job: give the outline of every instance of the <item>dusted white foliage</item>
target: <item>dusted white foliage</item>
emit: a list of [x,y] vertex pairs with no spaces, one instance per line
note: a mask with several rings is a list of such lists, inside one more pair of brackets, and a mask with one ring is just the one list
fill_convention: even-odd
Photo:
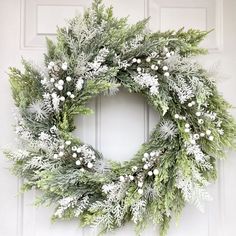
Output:
[[141,46],[142,46],[142,42],[144,38],[144,35],[140,34],[138,35],[136,35],[135,38],[130,41],[125,43],[124,52],[130,51],[136,49]]
[[176,93],[180,101],[180,103],[182,103],[186,102],[186,101],[194,96],[193,92],[191,88],[187,83],[184,78],[183,78],[180,76],[176,76],[175,78],[171,78],[167,80],[170,88],[172,90]]
[[105,159],[97,159],[94,164],[94,170],[98,172],[99,173],[103,173],[107,171],[110,171],[110,166],[109,162]]
[[70,197],[66,197],[60,200],[59,200],[58,204],[59,202],[59,206],[54,214],[56,217],[61,218],[62,218],[64,213],[69,207],[73,206],[76,200],[76,198],[74,197],[68,196]]
[[52,102],[53,108],[57,113],[59,111],[60,99],[60,98],[57,94],[53,93],[52,96]]
[[132,205],[131,209],[132,215],[132,219],[135,224],[136,224],[142,220],[143,219],[143,215],[146,209],[146,201],[142,200],[139,200],[139,201]]
[[[190,58],[183,58],[179,55],[177,53],[177,55],[170,57],[166,62],[170,71],[173,76],[168,78],[167,81],[171,90],[173,90],[177,95],[181,103],[183,103],[190,99],[194,96],[197,95],[198,102],[199,104],[203,104],[211,93],[208,87],[205,86],[196,75],[197,75],[199,70],[200,70],[200,65]],[[190,79],[185,79],[186,77]]]
[[42,169],[48,169],[52,166],[51,165],[47,160],[46,161],[44,156],[34,156],[32,157],[25,163],[23,171],[27,170],[38,169],[44,170]]
[[125,211],[123,207],[119,204],[116,204],[114,208],[113,209],[113,213],[115,221],[118,226],[121,226],[123,217],[124,217],[124,211]]
[[89,198],[90,197],[86,196],[84,197],[80,200],[78,202],[76,205],[74,212],[75,210],[75,216],[77,217],[82,213],[83,213],[84,210],[88,207],[89,203]]
[[97,227],[96,228],[101,225],[102,225],[107,229],[105,230],[111,231],[113,228],[113,217],[112,212],[108,211],[109,212],[103,212],[105,213],[101,216],[98,216],[94,222],[92,223],[93,227]]
[[192,139],[188,142],[185,142],[185,144],[186,150],[188,155],[193,155],[196,161],[196,162],[201,163],[205,162],[205,156],[200,147],[200,145],[199,145],[195,142],[191,143]]
[[81,78],[79,78],[76,83],[76,90],[79,91],[82,89],[84,82],[85,81]]
[[79,197],[73,196],[69,196],[64,198],[58,201],[59,205],[59,206],[54,214],[56,217],[61,218],[62,218],[66,210],[70,208],[73,208],[76,218],[77,217],[86,209],[89,203],[89,198],[90,197],[86,196],[80,199]]
[[160,125],[159,129],[161,138],[165,140],[169,138],[172,139],[176,136],[178,130],[176,126],[173,121],[167,120],[165,120],[161,122]]
[[97,75],[99,75],[101,73],[105,73],[108,69],[107,65],[101,65],[105,62],[107,55],[108,57],[109,51],[107,48],[102,48],[98,53],[98,54],[95,58],[93,62],[89,62],[88,65],[91,70],[92,70],[91,74],[92,76]]
[[145,199],[150,200],[157,198],[158,196],[157,190],[152,186],[148,186],[145,191],[144,193]]
[[53,112],[54,109],[53,108],[51,100],[51,95],[48,93],[44,93],[43,96],[44,108],[49,114],[49,112]]
[[15,128],[16,133],[19,137],[19,141],[21,141],[21,146],[23,142],[24,143],[27,143],[29,146],[31,151],[32,151],[36,152],[40,150],[44,150],[47,154],[49,156],[51,156],[55,149],[58,149],[58,145],[59,147],[61,141],[55,136],[55,128],[51,129],[51,131],[54,130],[52,133],[40,132],[37,136],[32,133],[29,129],[30,128],[26,127],[21,117],[18,117],[18,124]]
[[181,189],[184,198],[186,202],[188,202],[196,206],[199,210],[203,212],[204,211],[204,207],[202,203],[203,202],[212,200],[212,199],[209,194],[206,190],[206,186],[210,185],[209,184],[200,174],[195,168],[192,168],[192,175],[191,177],[187,177],[183,175],[182,171],[178,171],[176,181],[176,187],[180,189]]
[[217,114],[216,113],[211,111],[207,111],[204,115],[206,117],[212,120],[215,120],[217,116]]
[[113,227],[113,222],[114,222],[119,226],[121,226],[123,218],[124,218],[125,210],[120,204],[118,201],[114,202],[107,200],[103,201],[98,201],[92,204],[92,205],[89,209],[89,210],[94,211],[101,211],[104,213],[103,215],[98,217],[93,223],[93,226],[96,227],[102,224],[103,225],[105,225],[108,230],[111,230]]
[[[202,169],[206,170],[210,170],[214,167],[213,166],[210,162],[209,163],[210,157],[202,152],[200,145],[197,142],[198,139],[203,136],[197,134],[196,136],[196,134],[194,135],[190,134],[190,140],[185,142],[185,146],[187,154],[193,156],[197,164],[201,166]],[[204,134],[206,133],[200,133],[204,135],[203,137],[207,136]],[[197,136],[197,140],[196,138]]]
[[87,145],[83,145],[79,147],[78,146],[77,152],[82,154],[85,158],[85,162],[86,164],[91,161],[94,160],[95,160],[96,156],[94,151]]
[[34,140],[33,138],[33,134],[32,133],[29,129],[25,127],[25,124],[21,117],[20,116],[17,122],[17,124],[15,128],[15,133],[17,134],[21,141],[23,141],[30,142]]
[[134,81],[140,85],[141,87],[145,87],[150,89],[150,91],[151,95],[155,95],[158,94],[159,85],[158,80],[156,75],[154,76],[149,73],[140,73],[135,76],[133,76]]
[[36,120],[39,121],[43,120],[44,119],[48,116],[47,108],[43,101],[37,100],[39,101],[36,101],[29,106],[28,111],[34,115]]
[[128,187],[126,183],[120,181],[115,183],[113,182],[109,184],[103,185],[103,190],[107,195],[108,202],[109,201],[114,201],[122,199],[122,198],[125,194],[127,187]]
[[9,153],[8,156],[9,156],[11,160],[16,161],[23,160],[29,157],[30,155],[30,153],[28,151],[19,149],[17,151]]

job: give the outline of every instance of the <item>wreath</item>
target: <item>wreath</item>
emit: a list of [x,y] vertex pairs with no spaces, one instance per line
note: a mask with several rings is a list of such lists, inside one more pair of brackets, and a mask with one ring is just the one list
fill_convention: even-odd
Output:
[[[24,178],[23,190],[35,188],[43,191],[36,204],[57,204],[53,219],[64,219],[79,218],[83,225],[99,226],[101,234],[119,227],[129,221],[134,221],[138,235],[149,221],[160,225],[160,234],[165,236],[172,216],[179,216],[186,202],[192,203],[202,210],[202,201],[211,198],[205,189],[209,182],[216,178],[216,161],[224,156],[224,149],[235,147],[236,123],[227,110],[230,106],[219,93],[211,74],[198,63],[193,60],[193,56],[205,53],[198,45],[209,32],[199,30],[156,32],[152,33],[147,30],[147,18],[131,26],[127,24],[127,18],[118,19],[113,16],[111,8],[106,9],[99,0],[95,0],[90,8],[82,15],[77,16],[68,22],[68,26],[58,30],[56,43],[47,39],[48,50],[45,56],[45,67],[41,68],[23,60],[24,72],[12,67],[9,74],[13,97],[18,110],[17,120],[15,129],[20,145],[16,151],[5,151],[12,164],[12,168],[15,174]],[[131,160],[120,163],[103,158],[102,154],[92,146],[73,136],[72,132],[75,128],[73,121],[76,115],[87,115],[93,112],[88,106],[88,101],[100,94],[114,95],[121,86],[132,93],[142,94],[148,102],[161,117],[159,122],[147,141],[140,148],[137,153]]]

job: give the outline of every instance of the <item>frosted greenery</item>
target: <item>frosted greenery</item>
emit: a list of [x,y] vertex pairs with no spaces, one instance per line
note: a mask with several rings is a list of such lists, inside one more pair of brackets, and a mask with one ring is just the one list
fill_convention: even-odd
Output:
[[[12,162],[12,169],[16,175],[24,178],[24,190],[35,188],[41,190],[42,194],[37,200],[37,204],[57,204],[53,220],[78,218],[83,225],[99,226],[101,234],[114,229],[130,221],[135,223],[138,235],[149,222],[160,225],[160,235],[166,235],[171,219],[175,216],[179,216],[186,202],[190,202],[202,211],[202,201],[211,199],[205,188],[210,182],[216,179],[216,160],[224,157],[224,149],[235,147],[236,124],[229,112],[230,105],[222,98],[208,72],[194,60],[193,56],[207,52],[197,46],[209,32],[196,30],[159,32],[150,33],[146,27],[148,20],[141,21],[134,25],[128,25],[126,18],[118,19],[113,16],[111,8],[104,8],[100,0],[95,0],[91,8],[82,16],[77,16],[69,22],[67,27],[58,29],[56,43],[47,38],[48,51],[45,55],[45,68],[41,70],[23,60],[24,72],[12,67],[9,74],[13,97],[18,111],[17,123],[14,129],[19,139],[19,148],[14,151],[6,151],[6,155]],[[89,100],[101,94],[113,95],[118,92],[120,87],[126,88],[129,92],[142,94],[148,102],[161,116],[161,120],[152,133],[148,142],[144,143],[130,161],[120,163],[104,159],[101,153],[70,133],[75,129],[73,121],[76,115],[88,115],[93,112],[87,105]]]

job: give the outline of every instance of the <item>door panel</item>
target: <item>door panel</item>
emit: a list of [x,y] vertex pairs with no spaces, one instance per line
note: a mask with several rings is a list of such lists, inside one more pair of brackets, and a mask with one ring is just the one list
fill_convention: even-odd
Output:
[[[236,106],[235,88],[236,84],[234,77],[236,65],[235,55],[236,49],[236,32],[233,24],[236,20],[236,1],[230,0],[182,0],[105,0],[105,5],[114,5],[114,11],[117,16],[130,16],[128,22],[132,23],[151,15],[149,26],[151,30],[160,30],[177,29],[183,25],[187,29],[192,27],[206,30],[215,29],[202,44],[210,50],[210,55],[201,58],[201,62],[209,68],[213,64],[220,64],[219,70],[221,75],[229,79],[219,82],[219,87],[226,99]],[[20,67],[21,56],[38,64],[42,63],[45,50],[45,35],[55,39],[56,25],[66,25],[63,19],[72,17],[78,12],[83,12],[90,4],[92,0],[0,0],[0,26],[1,30],[0,47],[0,123],[1,130],[0,137],[0,146],[5,146],[9,144],[14,148],[14,135],[12,131],[13,118],[12,111],[14,106],[7,78],[7,67],[12,66]],[[140,95],[131,94],[123,89],[114,97],[101,96],[91,101],[89,105],[94,111],[94,115],[77,117],[75,122],[77,127],[74,133],[86,142],[91,144],[104,153],[104,157],[122,161],[130,159],[137,150],[141,143],[147,140],[151,131],[159,121],[159,115],[154,112]],[[50,217],[52,213],[52,208],[34,208],[32,204],[35,198],[39,193],[32,191],[22,195],[17,195],[22,181],[15,178],[8,171],[9,165],[1,152],[0,157],[0,186],[1,190],[0,199],[0,235],[7,236],[62,236],[66,235],[95,236],[96,230],[89,228],[81,229],[76,221],[50,223]],[[235,184],[236,174],[235,170],[236,164],[234,157],[235,153],[229,151],[227,163],[221,162],[218,166],[219,172],[217,181],[208,188],[214,200],[206,205],[205,214],[200,213],[192,206],[187,206],[177,226],[174,220],[169,231],[169,236],[235,236],[235,230],[234,226],[236,206],[235,200],[236,196]],[[135,235],[132,223],[108,235]],[[157,235],[157,228],[151,225],[142,235]],[[236,112],[232,109],[232,113],[236,116]]]

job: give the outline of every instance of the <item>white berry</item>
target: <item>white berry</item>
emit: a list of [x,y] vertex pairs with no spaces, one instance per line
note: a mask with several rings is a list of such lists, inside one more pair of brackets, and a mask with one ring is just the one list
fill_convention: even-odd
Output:
[[78,156],[76,155],[78,154],[74,153],[73,152],[72,157],[76,158]]
[[150,170],[148,173],[149,176],[152,176],[153,174],[152,170],[151,172]]
[[142,167],[146,170],[148,169],[148,165],[146,164]]
[[208,129],[206,132],[207,135],[210,135],[211,133],[210,129],[209,131]]
[[143,194],[143,190],[142,189],[138,189],[138,192],[141,196]]
[[205,136],[205,133],[200,133],[200,136],[203,137]]
[[65,142],[66,145],[70,145],[71,143],[71,141],[69,140]]
[[152,157],[154,157],[156,153],[153,151],[150,153],[151,158]]
[[199,124],[203,124],[204,123],[203,119],[199,119],[198,122]]
[[151,60],[150,56],[149,58],[148,56],[146,59],[146,62],[150,62]]
[[66,79],[67,82],[70,82],[72,80],[70,76],[67,76]]
[[120,176],[119,178],[121,182],[124,182],[125,180],[124,176]]
[[190,129],[189,128],[185,128],[184,132],[185,131],[187,133],[191,132],[190,131]]
[[57,86],[58,90],[61,90],[59,91],[63,90],[63,86],[62,85],[59,85]]
[[178,116],[180,115],[176,114],[174,115],[175,119],[178,119],[180,117]]
[[63,85],[64,83],[64,81],[63,80],[59,80],[58,83],[59,85]]
[[137,59],[137,63],[140,64],[141,63],[141,59]]
[[64,69],[64,71],[67,70],[67,66],[68,67],[66,62],[64,62],[61,67],[63,71]]
[[49,64],[50,66],[54,66],[55,64],[52,60]]
[[197,117],[201,116],[201,112],[196,112],[196,116],[199,116]]
[[191,144],[195,144],[196,142],[193,138],[190,142]]
[[151,69],[154,70],[155,70],[156,66],[155,65],[151,65]]
[[167,66],[163,66],[163,71],[167,71],[168,69],[168,67]]
[[143,154],[144,158],[148,158],[149,156],[149,154],[148,153],[144,153],[144,156]]
[[214,137],[213,136],[209,136],[209,140],[212,141],[214,140]]
[[65,101],[65,97],[63,96],[61,96],[60,99],[60,101]]
[[169,53],[167,53],[166,56],[168,58],[172,55]]
[[88,168],[92,168],[93,166],[93,165],[90,161],[87,165]]
[[163,48],[164,52],[168,52],[169,51],[168,48],[165,47]]
[[159,170],[158,169],[154,169],[153,173],[155,176],[159,174]]
[[186,125],[185,123],[185,127],[188,128],[191,126],[187,123]]
[[59,152],[59,156],[62,157],[64,154],[64,152]]
[[143,186],[143,182],[138,182],[138,187],[142,187]]
[[165,72],[164,75],[165,77],[169,77],[170,76],[169,72]]
[[129,178],[131,181],[134,180],[134,176],[130,175],[129,174]]

